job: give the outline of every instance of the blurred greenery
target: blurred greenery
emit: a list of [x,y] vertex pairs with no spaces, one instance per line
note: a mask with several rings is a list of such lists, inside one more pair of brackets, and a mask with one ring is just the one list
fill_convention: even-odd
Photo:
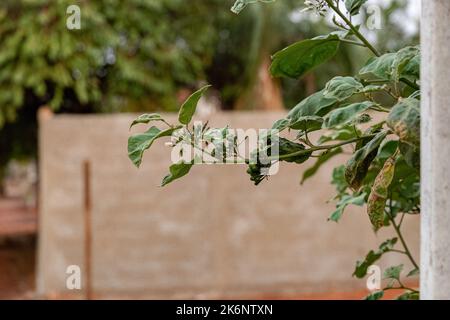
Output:
[[[258,109],[258,97],[261,90],[268,90],[258,83],[259,72],[270,54],[295,41],[329,31],[329,26],[321,19],[311,19],[309,14],[301,14],[302,0],[280,0],[269,4],[251,6],[238,17],[228,10],[235,0],[97,0],[93,1],[47,0],[2,0],[0,4],[0,171],[11,158],[36,157],[37,134],[36,111],[41,105],[49,105],[55,112],[76,113],[158,110],[175,111],[184,91],[192,91],[203,83],[210,82],[220,95],[222,108]],[[299,80],[272,80],[274,87],[282,86],[284,105],[289,108],[324,84],[332,75],[352,73],[367,57],[363,49],[355,49],[349,46],[344,48],[334,60]],[[68,30],[66,26],[67,6],[77,3],[81,10],[81,30]],[[391,0],[392,6],[386,13],[386,29],[394,23],[388,18],[397,10],[404,10],[405,0]],[[395,27],[399,40],[406,37]]]

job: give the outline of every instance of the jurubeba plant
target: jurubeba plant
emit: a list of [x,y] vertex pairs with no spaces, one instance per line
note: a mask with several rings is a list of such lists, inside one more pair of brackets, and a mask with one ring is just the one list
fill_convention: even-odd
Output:
[[[382,228],[393,228],[397,236],[381,243],[378,249],[372,250],[356,264],[353,276],[363,278],[367,275],[369,267],[387,253],[396,253],[404,255],[409,259],[411,266],[405,273],[407,278],[418,275],[419,267],[412,255],[401,231],[405,217],[420,213],[420,60],[420,48],[415,46],[406,47],[396,52],[380,53],[360,31],[360,26],[351,22],[367,0],[307,0],[305,8],[323,16],[329,12],[333,12],[334,32],[297,42],[274,54],[270,71],[274,77],[299,78],[319,65],[325,63],[335,55],[341,45],[353,45],[366,48],[373,55],[355,76],[337,76],[330,80],[323,89],[301,101],[282,119],[275,122],[272,129],[296,134],[294,139],[280,138],[277,160],[305,165],[306,161],[316,161],[303,173],[302,183],[315,174],[325,162],[351,147],[352,153],[345,163],[333,169],[332,182],[336,188],[336,209],[328,219],[338,223],[348,205],[366,206],[367,220],[376,232]],[[178,124],[170,124],[158,114],[145,114],[136,119],[131,125],[153,122],[163,124],[164,129],[153,126],[143,133],[134,135],[129,138],[128,150],[130,158],[135,165],[140,165],[144,151],[148,149],[157,138],[172,136],[172,145],[175,149],[184,143],[206,151],[206,145],[195,145],[196,134],[207,136],[215,132],[214,151],[207,154],[221,160],[224,154],[218,150],[231,141],[227,138],[228,128],[210,129],[207,124],[200,127],[191,124],[198,101],[208,88],[207,85],[191,95],[181,107]],[[404,285],[404,277],[400,277],[404,268],[402,264],[387,268],[383,274],[388,284],[381,290],[370,294],[367,299],[381,299],[386,290],[399,289],[404,291],[397,299],[418,299],[420,292]],[[272,163],[252,162],[238,153],[235,140],[231,139],[233,157],[248,165],[248,173],[256,186],[265,179]],[[170,172],[163,180],[163,186],[187,174],[196,161],[176,162],[169,167]],[[257,0],[238,0],[231,10],[236,13]],[[321,137],[315,141],[310,137],[313,131]],[[266,3],[271,0],[259,0]]]

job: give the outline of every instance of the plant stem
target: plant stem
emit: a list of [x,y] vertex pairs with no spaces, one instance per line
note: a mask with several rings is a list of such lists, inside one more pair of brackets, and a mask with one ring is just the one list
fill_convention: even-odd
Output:
[[381,55],[359,31],[346,16],[346,15],[342,13],[338,7],[333,4],[332,0],[326,0],[327,3],[332,10],[336,12],[340,17],[347,25],[353,32],[356,37],[360,40],[362,41],[362,43],[378,57]]
[[[405,252],[405,253],[408,257],[413,265],[416,269],[420,269],[418,265],[415,261],[406,243],[402,234],[399,226],[395,221],[394,217],[391,215],[392,211],[392,197],[390,197],[389,200],[389,212],[387,213],[388,217],[392,224],[404,248]],[[398,152],[398,151],[399,150],[395,151]]]
[[[356,37],[361,40],[362,44],[370,50],[375,56],[379,57],[382,55],[378,51],[362,34],[358,29],[344,13],[340,10],[338,6],[334,5],[332,0],[325,0],[329,6],[347,25],[353,32]],[[416,84],[407,79],[402,78],[400,81],[407,85],[416,90],[420,90],[420,87]],[[361,45],[360,43],[356,42],[357,43],[352,43],[353,41],[348,40],[344,39],[340,39],[341,41],[354,44]]]
[[370,138],[375,136],[375,134],[371,135],[368,135],[356,138],[339,143],[332,145],[320,146],[312,147],[308,149],[303,150],[288,154],[277,156],[271,157],[268,159],[273,160],[282,160],[284,159],[307,154],[317,151],[334,149],[348,144],[354,143],[366,138]]

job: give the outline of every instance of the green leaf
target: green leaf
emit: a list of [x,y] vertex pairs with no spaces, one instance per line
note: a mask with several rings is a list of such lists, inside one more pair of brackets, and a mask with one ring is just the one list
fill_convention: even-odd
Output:
[[365,297],[365,300],[379,300],[383,297],[384,293],[384,291],[380,290],[381,291],[377,291],[372,293]]
[[[305,146],[301,144],[293,142],[289,140],[284,138],[280,138],[279,141],[279,155],[281,156],[285,156],[293,153],[300,152],[305,150]],[[301,155],[284,158],[283,157],[282,161],[291,162],[295,163],[300,164],[308,160],[311,154],[312,153],[306,153]]]
[[327,152],[323,153],[317,160],[313,166],[305,171],[303,174],[302,179],[300,183],[303,184],[307,179],[311,177],[319,170],[322,165],[335,156],[341,153],[342,153],[342,148],[337,148]]
[[171,165],[169,169],[170,173],[164,177],[161,185],[162,187],[174,181],[175,180],[180,178],[188,174],[193,165],[193,163],[186,163],[182,162],[180,163]]
[[345,2],[345,6],[347,10],[347,12],[351,15],[356,15],[358,14],[361,7],[361,6],[367,2],[367,0],[346,0]]
[[337,205],[337,209],[332,213],[329,219],[330,220],[336,222],[338,222],[341,218],[347,206],[351,204],[359,206],[363,206],[365,203],[365,199],[366,195],[367,194],[363,193],[362,194],[355,196],[348,195],[344,195]]
[[276,129],[277,130],[282,131],[289,127],[290,121],[289,119],[282,119],[278,120],[273,124],[272,129]]
[[347,126],[327,132],[320,137],[317,143],[320,145],[326,142],[333,141],[344,141],[349,140],[361,135],[361,134],[360,130],[359,130],[353,126],[348,126],[347,124]]
[[378,149],[380,145],[387,135],[387,131],[381,131],[376,136],[360,149],[356,151],[346,164],[346,168],[345,175],[347,183],[355,190],[359,189],[365,176],[366,176],[371,163],[378,153]]
[[128,156],[133,163],[138,167],[139,167],[142,161],[143,154],[145,150],[149,149],[155,140],[161,137],[171,136],[174,131],[180,129],[181,126],[170,128],[166,130],[162,131],[156,127],[154,125],[144,133],[138,134],[131,136],[128,140]]
[[412,98],[406,98],[396,104],[392,109],[387,119],[387,124],[395,133],[399,137],[402,142],[408,143],[414,146],[419,146],[420,142],[420,101],[416,99]]
[[334,98],[339,101],[343,101],[349,98],[356,93],[357,93],[364,89],[363,85],[353,77],[344,77],[338,76],[329,81],[326,85],[324,92],[324,96],[327,98]]
[[[288,113],[287,117],[290,121],[290,127],[297,130],[304,129],[303,125],[298,122],[304,121],[305,117],[313,116],[317,117],[321,117],[325,115],[332,110],[334,106],[337,102],[337,99],[333,98],[326,98],[323,93],[323,91],[319,91],[303,100],[298,104]],[[320,121],[318,118],[310,118],[306,120]]]
[[295,43],[284,49],[274,54],[272,64],[270,68],[271,74],[275,77],[285,77],[298,78],[319,65],[327,61],[335,55],[338,49],[340,41],[339,36],[332,34],[329,35],[305,40]]
[[[418,78],[420,71],[420,47],[416,46],[410,46],[402,49],[397,52],[394,59],[392,67],[392,78],[397,82],[402,76],[409,75]],[[405,73],[406,67],[407,69]]]
[[377,251],[372,250],[368,253],[363,261],[357,261],[355,270],[353,275],[360,279],[365,277],[367,273],[368,268],[373,264],[380,259],[382,255],[390,250],[394,247],[397,242],[398,238],[393,238],[387,240],[380,245]]
[[392,66],[395,59],[396,55],[395,53],[388,53],[379,57],[375,57],[370,59],[362,69],[360,70],[359,75],[362,76],[366,76],[370,75],[374,76],[379,79],[386,80],[391,79],[392,71]]
[[385,270],[383,277],[383,279],[389,279],[400,280],[400,275],[403,269],[404,265],[402,263],[401,265],[395,266],[390,267]]
[[406,292],[396,298],[396,300],[419,300],[420,296],[419,292]]
[[154,113],[150,113],[152,114],[145,114],[141,115],[133,121],[130,127],[130,129],[137,124],[147,124],[152,121],[164,121],[160,114]]
[[406,143],[400,142],[399,145],[399,149],[406,162],[409,166],[418,170],[420,170],[420,148],[417,146],[411,145]]
[[412,277],[418,275],[419,275],[420,271],[420,270],[416,268],[412,270],[407,274],[407,277]]
[[298,130],[310,132],[314,131],[319,130],[322,128],[323,122],[323,118],[318,116],[303,116],[296,119],[294,123],[293,120],[288,127],[295,130]]
[[183,104],[180,109],[178,118],[180,123],[185,124],[185,125],[189,124],[196,110],[197,105],[200,99],[208,88],[212,86],[211,85],[207,85],[192,94]]
[[348,185],[345,178],[345,167],[346,166],[343,165],[336,167],[333,170],[331,183],[336,186],[336,190],[338,193],[338,197],[340,200],[345,193],[345,192],[348,187]]
[[367,110],[371,107],[375,105],[373,102],[365,101],[367,102],[361,102],[352,104],[342,108],[339,108],[329,113],[324,119],[322,128],[332,128],[338,126],[344,125],[351,122],[357,118],[359,114]]
[[249,4],[259,2],[267,2],[265,3],[276,1],[274,0],[237,0],[234,4],[231,10],[233,13],[238,14]]

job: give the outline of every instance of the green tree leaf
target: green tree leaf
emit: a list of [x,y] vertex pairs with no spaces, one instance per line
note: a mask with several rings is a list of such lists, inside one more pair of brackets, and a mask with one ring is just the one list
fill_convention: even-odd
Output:
[[383,279],[387,279],[400,280],[400,275],[403,269],[404,266],[405,265],[401,264],[397,266],[393,266],[386,269],[383,275]]
[[373,264],[380,259],[383,254],[393,249],[398,240],[397,238],[393,238],[387,240],[380,245],[377,251],[372,250],[368,253],[363,261],[357,261],[355,270],[353,275],[360,279],[365,277],[367,273],[368,268]]
[[170,173],[163,178],[161,186],[163,187],[177,179],[178,179],[188,174],[193,165],[193,163],[186,163],[182,162],[175,164],[171,165],[169,169]]
[[373,160],[376,156],[378,152],[378,148],[387,135],[387,131],[381,131],[376,136],[360,149],[356,151],[346,164],[346,168],[345,175],[347,183],[355,190],[359,189],[361,185],[363,180],[367,174],[369,167]]
[[396,298],[396,300],[419,300],[420,298],[419,292],[406,292]]
[[171,136],[174,131],[180,129],[181,126],[170,128],[166,130],[162,131],[156,127],[154,125],[144,133],[134,135],[128,138],[128,156],[133,163],[138,167],[139,167],[142,161],[142,158],[145,150],[149,149],[150,147],[156,139],[167,136]]
[[180,109],[178,118],[180,123],[185,124],[185,125],[189,124],[196,110],[197,105],[200,99],[208,88],[212,86],[211,85],[207,85],[192,94],[183,104]]
[[234,4],[231,10],[233,13],[238,14],[249,4],[259,2],[265,2],[267,3],[275,1],[276,0],[237,0]]
[[141,115],[133,121],[131,125],[130,124],[130,129],[134,126],[138,124],[147,124],[152,121],[164,121],[160,114],[154,113],[150,113],[152,114],[145,114]]
[[330,34],[330,35],[304,40],[291,45],[288,47],[274,54],[272,64],[270,68],[271,74],[275,77],[285,77],[298,78],[319,65],[327,61],[335,55],[339,46],[340,40],[338,35]]
[[375,57],[370,59],[369,60],[364,67],[360,70],[359,75],[362,76],[366,76],[370,75],[374,76],[379,79],[384,80],[390,80],[392,73],[392,66],[395,59],[396,55],[395,53],[388,53],[379,57]]
[[387,124],[395,133],[399,137],[402,142],[408,143],[414,146],[419,146],[420,142],[420,101],[416,99],[412,98],[405,98],[396,104],[392,109],[387,119]]
[[365,300],[380,300],[384,295],[384,291],[382,290],[378,291],[372,293],[365,297]]
[[352,104],[345,107],[334,110],[327,115],[324,119],[322,128],[331,128],[344,125],[349,123],[357,118],[359,114],[367,110],[371,107],[375,105],[373,102],[365,101],[367,102],[361,102]]
[[367,2],[367,0],[346,0],[345,2],[345,6],[347,10],[347,12],[351,15],[356,15],[358,14],[361,7],[361,6]]
[[347,206],[353,204],[353,205],[362,206],[365,204],[365,199],[366,195],[367,194],[364,193],[357,195],[344,195],[337,205],[337,209],[332,213],[329,219],[330,220],[336,222],[338,222],[341,218]]
[[342,153],[342,148],[337,148],[327,152],[326,152],[320,156],[312,167],[308,169],[304,172],[300,183],[302,184],[308,179],[314,175],[320,168],[322,165],[335,156],[341,153]]
[[[301,119],[302,117],[313,116],[322,117],[332,110],[338,99],[332,98],[326,98],[323,93],[323,91],[319,91],[308,97],[303,100],[298,104],[288,113],[287,118],[291,121],[289,126],[293,129],[297,127],[297,122],[302,121]],[[303,127],[299,128],[303,130]]]
[[356,93],[360,92],[364,89],[363,85],[353,77],[344,77],[338,76],[329,81],[326,85],[324,92],[324,96],[327,98],[334,98],[339,101],[343,101],[349,98]]

